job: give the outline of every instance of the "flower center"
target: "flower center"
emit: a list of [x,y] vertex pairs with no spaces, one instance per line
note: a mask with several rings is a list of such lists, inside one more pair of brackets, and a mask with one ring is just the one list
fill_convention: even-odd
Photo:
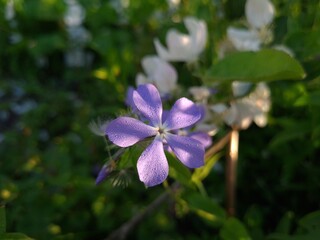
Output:
[[161,126],[157,127],[157,130],[159,134],[162,139],[164,138],[168,131],[164,126]]

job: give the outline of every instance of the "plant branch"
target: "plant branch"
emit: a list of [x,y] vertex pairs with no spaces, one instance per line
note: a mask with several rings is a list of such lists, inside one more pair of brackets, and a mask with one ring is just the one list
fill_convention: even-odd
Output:
[[227,212],[229,216],[235,216],[236,212],[236,187],[237,165],[238,158],[239,136],[239,131],[235,129],[233,129],[231,133],[228,156],[227,155],[226,176],[226,186],[227,200],[226,204]]
[[127,236],[130,231],[136,226],[146,217],[151,213],[157,209],[161,204],[167,200],[172,193],[176,192],[179,187],[179,185],[177,182],[172,185],[171,190],[172,191],[167,191],[163,193],[159,196],[151,203],[144,209],[134,216],[128,221],[121,226],[110,234],[105,240],[122,240],[126,239]]
[[[122,240],[126,239],[129,232],[151,213],[155,211],[160,205],[168,199],[170,195],[178,190],[179,186],[179,185],[176,181],[171,187],[171,191],[167,191],[163,193],[158,197],[144,209],[134,216],[128,221],[122,225],[117,229],[110,234],[105,240]],[[205,158],[206,159],[210,158],[211,157],[223,148],[230,140],[231,133],[229,132],[215,144],[210,148],[206,151]]]
[[230,141],[231,133],[230,131],[229,133],[228,133],[215,144],[208,149],[205,154],[205,159],[208,159],[218,152]]

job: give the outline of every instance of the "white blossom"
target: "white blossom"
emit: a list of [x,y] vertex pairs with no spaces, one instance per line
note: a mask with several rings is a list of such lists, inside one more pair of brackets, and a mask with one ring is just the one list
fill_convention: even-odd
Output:
[[203,103],[207,102],[207,100],[211,94],[210,89],[204,86],[194,86],[189,88],[189,91],[192,95],[196,102],[199,102]]
[[169,30],[166,36],[166,40],[167,48],[162,45],[158,39],[155,39],[154,42],[156,49],[158,55],[163,59],[169,61],[181,61],[192,62],[197,60],[200,54],[204,49],[206,44],[207,36],[207,27],[205,22],[197,19],[193,17],[188,17],[184,19],[184,23],[189,33],[190,34],[185,34],[181,33],[174,29]]
[[252,28],[258,28],[256,29],[262,28],[268,25],[272,22],[274,17],[275,11],[273,4],[268,0],[247,0],[246,3],[245,7],[245,11],[246,17],[248,22]]
[[247,96],[236,100],[232,101],[229,108],[223,104],[218,104],[211,106],[211,110],[221,115],[224,121],[227,125],[235,127],[241,129],[247,129],[253,121],[260,127],[266,126],[267,122],[267,114],[270,109],[271,102],[270,101],[270,91],[268,87],[265,83],[259,83],[254,91]]
[[254,30],[239,29],[237,28],[229,27],[227,30],[227,34],[228,38],[232,43],[237,50],[240,51],[244,51],[249,50],[254,51],[258,51],[262,42],[261,40],[258,32]]
[[142,59],[142,66],[144,71],[146,75],[142,74],[143,73],[138,73],[136,77],[136,85],[148,83],[152,83],[156,85],[160,93],[164,94],[172,92],[176,88],[177,82],[177,73],[175,69],[171,64],[160,58],[156,56],[147,56]]
[[242,29],[230,27],[228,28],[227,33],[228,38],[233,44],[235,48],[239,51],[256,51],[260,50],[261,44],[269,42],[272,38],[272,33],[268,27],[271,23],[274,17],[275,10],[273,4],[268,0],[246,0],[245,10],[246,18],[250,29]]
[[249,90],[252,84],[247,82],[234,81],[233,83],[232,81],[232,88],[233,96],[238,97],[244,96]]

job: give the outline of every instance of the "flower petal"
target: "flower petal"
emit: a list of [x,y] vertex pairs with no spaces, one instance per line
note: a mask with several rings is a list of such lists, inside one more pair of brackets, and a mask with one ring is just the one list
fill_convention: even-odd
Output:
[[230,126],[235,126],[241,129],[247,129],[250,125],[251,124],[254,117],[255,116],[260,112],[258,108],[251,103],[249,99],[245,98],[246,99],[241,99],[232,103],[231,104],[230,108],[228,109],[224,115],[224,119],[226,123]]
[[133,87],[129,87],[127,90],[125,102],[126,105],[132,109],[132,111],[136,111],[137,109],[133,101],[133,92],[135,91]]
[[136,119],[128,117],[120,117],[110,122],[106,130],[106,133],[111,142],[121,147],[126,147],[134,145],[134,144],[143,139],[150,136],[156,135],[157,131],[156,129]]
[[252,30],[239,29],[231,27],[230,26],[227,30],[228,39],[229,39],[237,50],[241,51],[245,51],[249,50],[253,51],[257,51],[260,49],[261,41],[259,36],[258,33]]
[[152,124],[153,126],[157,126],[160,124],[162,115],[162,104],[159,92],[155,86],[151,84],[142,84],[144,85],[139,85],[136,91],[134,91],[133,96],[133,100],[137,108],[145,118],[149,120]]
[[239,97],[243,96],[248,93],[250,88],[252,85],[252,84],[248,82],[243,82],[235,81],[233,82],[232,83],[232,90],[233,94],[235,97]]
[[169,114],[164,124],[165,127],[170,130],[176,130],[176,129],[188,127],[192,125],[198,121],[201,117],[201,111],[200,107],[193,103],[193,102],[186,98],[181,98],[176,101]]
[[247,0],[245,7],[245,12],[247,20],[252,27],[256,28],[260,28],[264,27],[272,22],[275,12],[275,10],[273,4],[268,0]]
[[144,74],[140,73],[138,73],[135,80],[136,86],[138,86],[144,84],[151,82],[150,81]]
[[199,86],[189,87],[189,91],[195,100],[195,101],[200,102],[206,102],[209,97],[211,94],[210,89],[207,87],[203,86],[197,87]]
[[170,64],[157,56],[145,56],[142,61],[142,65],[144,70],[147,74],[148,78],[155,84],[161,93],[168,93],[173,90],[176,86],[177,78],[177,73],[174,67]]
[[267,115],[264,113],[262,113],[254,117],[254,122],[255,122],[257,126],[261,127],[265,127],[267,124],[268,118],[267,120]]
[[153,76],[159,66],[159,64],[158,64],[160,60],[165,61],[155,55],[150,55],[143,57],[143,58],[141,62],[145,73],[149,76]]
[[168,163],[164,152],[163,145],[162,141],[161,141],[160,137],[156,137],[152,143],[146,148],[139,158],[137,164],[137,168],[140,181],[144,182],[145,185],[149,187],[157,185],[161,183],[166,179],[168,175],[169,169]]
[[170,29],[167,34],[166,37],[166,41],[171,57],[171,61],[186,61],[191,60],[193,52],[191,39],[189,35],[181,33],[174,29]]
[[106,179],[107,175],[108,177],[109,175],[110,174],[112,170],[111,171],[111,167],[106,164],[101,168],[101,170],[99,172],[97,177],[96,180],[95,184],[97,185],[99,184]]
[[169,114],[169,111],[167,110],[163,110],[162,118],[162,122],[165,122]]
[[190,137],[174,135],[174,134],[167,133],[166,135],[166,139],[168,143],[168,144],[175,154],[180,161],[186,166],[190,168],[196,168],[200,167],[204,165],[204,154],[205,152],[204,147],[199,141],[194,139]]
[[193,48],[189,50],[191,50],[195,52],[195,54],[200,54],[203,50],[206,44],[207,38],[207,27],[205,21],[196,19],[197,18],[191,17],[187,17],[184,19],[184,23],[190,34],[193,46]]
[[192,138],[199,141],[204,147],[205,148],[209,147],[212,143],[212,139],[208,133],[202,132],[198,131],[200,132],[193,132],[189,134],[188,133],[188,137]]
[[154,39],[154,43],[156,50],[157,54],[163,59],[165,60],[169,60],[170,59],[170,55],[167,49],[163,46],[159,40],[160,39]]

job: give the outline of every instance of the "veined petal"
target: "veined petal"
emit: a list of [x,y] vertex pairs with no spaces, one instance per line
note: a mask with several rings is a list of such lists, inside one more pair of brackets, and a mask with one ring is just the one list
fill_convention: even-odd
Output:
[[159,92],[155,86],[151,84],[142,84],[144,85],[139,85],[136,91],[134,91],[133,96],[133,100],[137,108],[145,118],[149,120],[153,126],[157,126],[161,123],[162,111],[162,104]]
[[186,166],[190,168],[196,168],[200,167],[204,165],[204,154],[205,152],[204,147],[199,141],[192,138],[191,137],[175,135],[173,134],[167,133],[166,135],[166,139],[168,143],[168,144],[175,154],[180,161]]
[[162,118],[162,122],[165,122],[169,114],[169,111],[167,110],[163,110]]
[[169,113],[166,120],[163,125],[169,130],[174,130],[191,126],[198,121],[201,117],[202,116],[200,107],[193,103],[193,102],[186,98],[181,98],[177,100],[172,108]]
[[261,28],[266,26],[272,22],[274,16],[275,10],[273,4],[268,0],[247,0],[246,3],[245,8],[245,12],[247,20],[252,27],[257,28]]
[[120,117],[110,122],[106,130],[106,133],[111,142],[121,147],[126,147],[134,145],[134,144],[143,139],[150,136],[156,135],[157,131],[156,129],[136,119],[129,117]]
[[212,139],[210,135],[208,133],[202,132],[193,132],[189,134],[188,133],[188,137],[190,137],[194,139],[199,141],[204,147],[205,148],[209,147],[212,143]]
[[169,169],[168,163],[164,152],[163,145],[162,141],[161,141],[160,137],[156,137],[152,143],[146,148],[139,158],[137,163],[137,167],[139,178],[146,186],[151,187],[157,185],[161,183],[166,179],[168,175]]

